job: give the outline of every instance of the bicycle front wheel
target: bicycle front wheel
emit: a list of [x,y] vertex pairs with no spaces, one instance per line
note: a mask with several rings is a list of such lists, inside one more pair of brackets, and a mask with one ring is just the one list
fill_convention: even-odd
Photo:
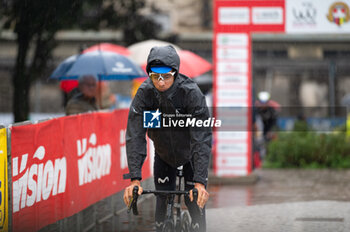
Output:
[[163,227],[162,232],[173,232],[175,231],[175,227],[173,222],[169,220],[166,220],[164,223]]
[[190,232],[191,230],[191,218],[188,211],[186,210],[187,211],[182,211],[181,214],[181,232]]

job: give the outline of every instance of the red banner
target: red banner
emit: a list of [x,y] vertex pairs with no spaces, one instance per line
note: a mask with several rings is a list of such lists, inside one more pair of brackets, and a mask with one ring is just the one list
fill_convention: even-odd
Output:
[[[64,117],[36,124],[13,127],[11,131],[12,172],[13,190],[13,231],[35,231],[56,221],[74,214],[94,203],[124,189],[129,182],[122,179],[122,174],[128,173],[125,149],[125,134],[128,111],[124,110],[110,112],[100,112]],[[144,165],[143,176],[144,180],[151,175],[149,157]]]
[[257,0],[216,0],[214,3],[214,12],[213,17],[214,23],[213,58],[215,66],[213,71],[214,75],[213,94],[214,116],[224,122],[220,130],[215,131],[214,136],[215,143],[214,150],[214,173],[218,176],[244,176],[250,174],[252,170],[252,104],[252,56],[251,33],[260,32],[268,32],[281,33],[285,31],[285,0],[269,0],[265,1]]

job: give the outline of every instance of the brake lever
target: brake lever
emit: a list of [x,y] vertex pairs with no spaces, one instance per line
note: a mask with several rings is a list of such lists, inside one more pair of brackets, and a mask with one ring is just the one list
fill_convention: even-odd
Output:
[[197,205],[198,210],[199,208],[200,216],[203,216],[203,209],[199,207],[197,203],[198,197],[198,190],[197,188],[193,188],[192,191],[194,203],[195,201]]
[[137,203],[138,197],[138,192],[139,188],[138,186],[134,186],[133,191],[133,195],[129,203],[127,213],[130,213],[131,209],[132,209],[134,215],[138,215]]

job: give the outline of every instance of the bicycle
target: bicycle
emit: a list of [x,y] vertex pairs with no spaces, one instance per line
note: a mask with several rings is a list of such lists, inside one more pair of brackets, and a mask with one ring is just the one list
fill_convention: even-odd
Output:
[[[163,225],[162,232],[188,232],[192,231],[191,228],[191,217],[187,209],[182,211],[181,204],[181,195],[187,196],[190,194],[189,191],[185,191],[181,190],[182,169],[178,169],[177,175],[178,181],[178,189],[174,191],[160,190],[143,190],[142,195],[149,194],[154,194],[155,196],[160,195],[165,195],[167,200],[167,206],[165,219]],[[138,186],[135,186],[133,190],[133,196],[129,204],[128,209],[128,214],[132,210],[134,215],[138,215],[137,202],[139,196],[138,193]],[[193,193],[193,197],[195,202],[197,201],[198,191],[195,187],[193,190],[192,188]],[[202,209],[198,207],[201,217],[203,214]],[[175,202],[175,196],[177,196],[177,202]]]

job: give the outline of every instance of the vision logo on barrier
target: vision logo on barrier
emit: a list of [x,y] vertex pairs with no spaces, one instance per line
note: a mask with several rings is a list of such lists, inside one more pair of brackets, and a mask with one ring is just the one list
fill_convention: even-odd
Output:
[[146,128],[160,128],[161,126],[161,111],[160,113],[158,108],[156,111],[144,111],[143,116],[143,127]]
[[77,141],[77,155],[79,158],[78,162],[79,176],[79,186],[89,183],[104,176],[109,175],[111,170],[111,154],[112,152],[110,144],[106,144],[100,145],[97,144],[97,137],[95,133],[92,133],[87,141],[87,137]]
[[54,161],[50,160],[45,160],[46,151],[44,146],[39,146],[33,156],[33,160],[39,162],[33,164],[27,168],[28,154],[22,154],[19,166],[19,157],[12,158],[12,175],[15,180],[13,183],[13,212],[16,212],[25,207],[29,207],[42,200],[47,200],[50,196],[54,196],[61,193],[64,193],[66,189],[67,171],[67,162],[65,157],[59,158]]

